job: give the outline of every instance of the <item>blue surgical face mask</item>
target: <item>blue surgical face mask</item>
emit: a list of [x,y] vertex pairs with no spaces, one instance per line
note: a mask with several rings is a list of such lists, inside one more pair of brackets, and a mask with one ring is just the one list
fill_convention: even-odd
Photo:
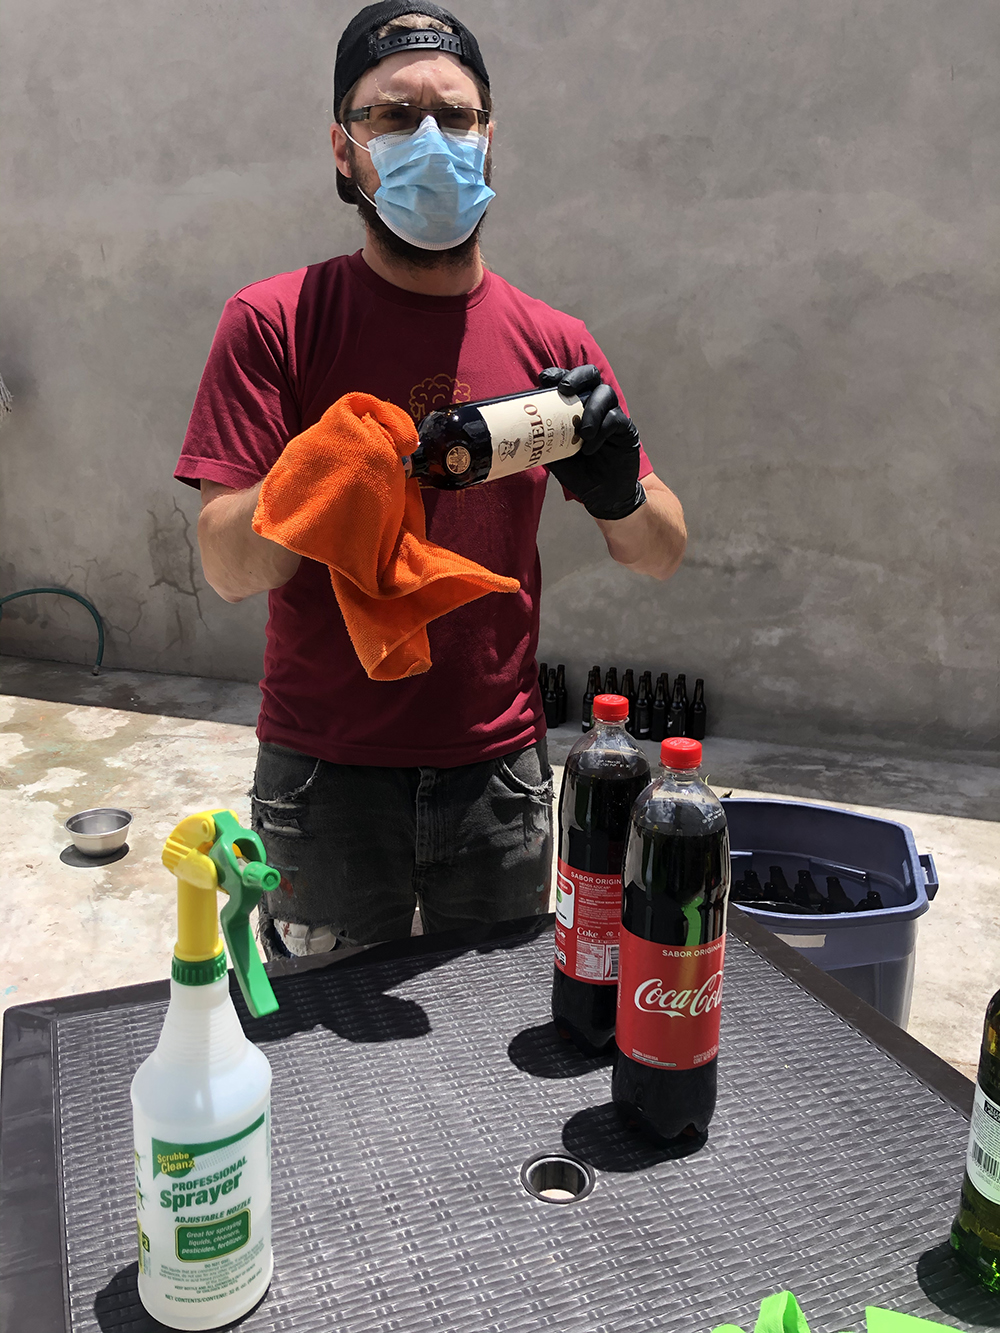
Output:
[[484,169],[489,139],[475,132],[442,132],[433,116],[427,116],[413,134],[388,133],[373,138],[367,146],[351,140],[369,152],[381,182],[372,202],[380,218],[398,237],[420,248],[433,251],[453,248],[471,236],[495,194],[484,182]]

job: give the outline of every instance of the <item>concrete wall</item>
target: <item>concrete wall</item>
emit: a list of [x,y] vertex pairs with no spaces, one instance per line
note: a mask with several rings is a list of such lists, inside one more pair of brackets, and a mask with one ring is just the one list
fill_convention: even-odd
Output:
[[[497,93],[496,198],[484,240],[487,261],[520,287],[586,319],[613,361],[656,468],[685,501],[692,538],[685,568],[666,586],[634,578],[610,563],[587,516],[550,493],[543,522],[544,656],[568,662],[575,679],[592,660],[705,675],[718,731],[767,737],[856,732],[985,747],[997,731],[1000,632],[997,425],[999,57],[993,0],[455,0],[483,46]],[[63,582],[95,599],[109,627],[108,664],[249,679],[258,671],[264,603],[227,607],[203,584],[194,543],[197,497],[169,479],[221,303],[245,282],[358,247],[358,221],[336,198],[327,136],[330,63],[351,4],[301,0],[288,5],[93,0],[84,10],[50,0],[7,0],[0,21],[0,129],[4,226],[0,368],[18,401],[1,439],[3,511],[0,591]],[[90,617],[64,598],[13,603],[0,626],[2,651],[86,661],[94,650]]]

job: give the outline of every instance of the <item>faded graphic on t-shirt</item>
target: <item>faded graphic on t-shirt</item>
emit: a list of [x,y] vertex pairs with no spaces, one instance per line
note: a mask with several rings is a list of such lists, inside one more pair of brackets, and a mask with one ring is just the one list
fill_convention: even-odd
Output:
[[417,424],[431,411],[443,409],[454,403],[463,403],[471,401],[471,389],[469,385],[458,381],[451,375],[444,373],[427,378],[413,387],[410,391],[409,412]]

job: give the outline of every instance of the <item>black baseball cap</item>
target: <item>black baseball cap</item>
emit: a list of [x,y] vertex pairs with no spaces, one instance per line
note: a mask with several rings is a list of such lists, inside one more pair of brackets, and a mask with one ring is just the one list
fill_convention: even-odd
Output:
[[[442,51],[454,55],[464,64],[489,88],[489,78],[475,37],[455,16],[438,5],[417,0],[381,0],[362,9],[345,28],[338,45],[334,75],[333,116],[339,120],[342,100],[364,72],[390,55],[406,50]],[[408,14],[425,15],[451,27],[454,32],[446,33],[431,29],[400,30],[380,39],[376,37],[377,32],[392,20]]]

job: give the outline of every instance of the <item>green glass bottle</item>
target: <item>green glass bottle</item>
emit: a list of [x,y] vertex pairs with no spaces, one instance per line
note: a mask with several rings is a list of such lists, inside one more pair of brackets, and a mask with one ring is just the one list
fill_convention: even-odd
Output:
[[974,1273],[988,1290],[1000,1293],[1000,994],[998,990],[987,1007],[966,1166],[958,1212],[951,1230],[951,1243],[960,1262]]

